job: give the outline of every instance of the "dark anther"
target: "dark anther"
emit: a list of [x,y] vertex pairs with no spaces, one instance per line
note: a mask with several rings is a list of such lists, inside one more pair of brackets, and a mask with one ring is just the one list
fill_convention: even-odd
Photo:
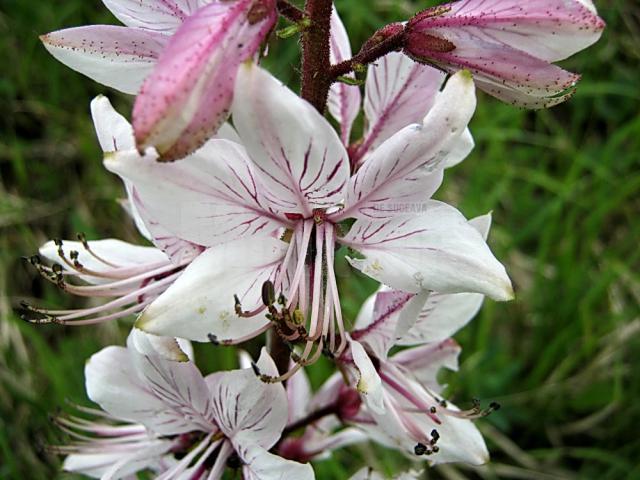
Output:
[[490,402],[489,409],[492,411],[496,411],[500,409],[501,407],[501,405],[497,402],[492,402],[491,404]]
[[438,431],[434,429],[431,433],[431,436],[434,441],[437,441],[440,437],[440,435]]
[[61,247],[63,246],[63,241],[61,239],[57,238],[56,238],[52,240],[56,246]]
[[88,250],[89,250],[89,247],[88,242],[84,233],[78,233],[77,236],[78,240],[82,243],[84,248]]
[[428,450],[426,445],[425,445],[421,443],[417,443],[414,448],[414,452],[417,456],[421,456],[427,453]]
[[439,452],[439,447],[436,445],[435,444],[432,448],[432,452],[435,453]]
[[75,250],[74,250],[69,253],[70,259],[75,261],[78,260],[79,256],[79,252]]
[[259,368],[255,362],[253,362],[252,361],[251,366],[253,370],[256,375],[256,376],[261,377],[261,373]]
[[431,414],[435,414],[437,411],[436,407],[435,406],[431,406],[433,407],[430,407],[430,412]]
[[210,332],[207,336],[211,344],[212,344],[215,346],[221,345],[220,344],[220,342],[218,340],[217,336],[211,333]]
[[28,260],[32,265],[37,266],[41,264],[41,259],[39,255],[32,255]]
[[273,283],[269,280],[263,283],[262,288],[262,300],[264,305],[268,307],[272,305],[275,301],[275,287]]
[[447,408],[448,403],[447,405],[446,399],[445,401],[444,399],[440,401],[440,406],[444,408]]
[[278,303],[283,306],[285,306],[287,302],[286,303],[286,298],[281,292],[280,295],[278,297]]
[[59,275],[61,275],[62,274],[64,269],[63,269],[62,265],[58,264],[59,263],[56,263],[52,264],[51,268],[54,274]]

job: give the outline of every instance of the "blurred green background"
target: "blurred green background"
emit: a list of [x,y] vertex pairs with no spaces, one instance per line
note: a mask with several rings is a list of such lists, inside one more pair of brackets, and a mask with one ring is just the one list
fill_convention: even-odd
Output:
[[[510,272],[518,298],[509,304],[486,303],[478,318],[456,337],[464,348],[460,374],[446,376],[452,401],[466,407],[473,397],[501,402],[503,409],[478,423],[492,449],[492,464],[478,469],[450,465],[426,471],[425,478],[640,479],[640,251],[640,3],[615,0],[596,3],[608,26],[600,42],[562,65],[584,75],[574,99],[549,111],[533,112],[515,109],[482,94],[471,126],[478,147],[465,163],[451,171],[439,195],[470,217],[494,210],[494,226],[489,243]],[[140,243],[140,237],[114,200],[123,194],[119,180],[104,170],[88,112],[89,100],[105,92],[122,112],[130,111],[131,99],[96,84],[56,62],[39,43],[37,35],[60,28],[95,23],[116,23],[98,0],[3,0],[0,4],[0,179],[0,479],[71,478],[58,472],[60,462],[41,447],[64,440],[48,418],[68,400],[84,404],[83,362],[104,345],[123,342],[129,325],[125,322],[83,328],[39,327],[23,323],[14,312],[21,299],[57,307],[80,305],[45,283],[20,260],[51,237],[72,238],[84,231],[90,239],[113,237]],[[337,0],[356,49],[374,29],[391,20],[401,20],[434,2]],[[366,462],[388,473],[405,462],[399,455],[372,447],[364,447],[317,465],[318,479],[342,479]],[[297,66],[296,39],[274,41],[268,65],[279,77],[293,81]],[[373,286],[354,274],[343,282],[346,314],[351,318]],[[202,345],[197,354],[204,370],[234,367],[233,352]],[[322,380],[331,366],[325,363],[310,370],[315,382]]]

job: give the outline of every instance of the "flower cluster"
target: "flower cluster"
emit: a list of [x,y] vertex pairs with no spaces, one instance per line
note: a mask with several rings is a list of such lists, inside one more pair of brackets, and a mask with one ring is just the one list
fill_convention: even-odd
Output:
[[[80,413],[55,420],[73,441],[50,448],[66,456],[64,469],[100,478],[122,478],[147,470],[161,479],[218,479],[227,469],[240,470],[245,479],[313,479],[311,463],[328,457],[333,450],[370,440],[427,463],[463,462],[478,465],[488,461],[488,451],[473,421],[498,409],[497,403],[461,410],[445,399],[437,375],[441,368],[456,370],[460,346],[450,337],[474,317],[486,296],[501,302],[514,297],[510,278],[487,244],[491,215],[468,220],[454,206],[432,199],[448,169],[463,161],[475,145],[468,127],[476,106],[476,86],[504,101],[527,107],[548,107],[568,99],[579,77],[552,64],[596,42],[604,26],[589,0],[538,0],[526,3],[509,0],[462,0],[421,11],[408,21],[380,28],[354,56],[346,30],[331,0],[307,0],[304,11],[282,0],[103,0],[124,26],[91,26],[66,29],[41,36],[44,46],[61,62],[107,86],[136,95],[131,124],[101,95],[92,101],[91,110],[106,169],[122,178],[127,198],[122,203],[150,247],[111,240],[48,241],[30,261],[44,277],[72,295],[109,299],[97,306],[75,310],[53,310],[24,304],[24,318],[33,322],[83,325],[136,316],[126,347],[108,347],[91,357],[85,368],[87,394],[100,410],[77,407]],[[258,64],[280,15],[291,22],[286,34],[300,33],[303,50],[302,98]],[[194,364],[190,341],[229,347],[264,337],[270,340],[257,362],[240,351],[240,369],[203,375]],[[336,263],[344,261],[381,285],[363,305],[355,322],[343,315]],[[304,371],[325,355],[337,370],[315,393]],[[367,467],[351,478],[382,478]],[[353,139],[354,123],[363,116],[362,138]],[[414,470],[396,478],[417,478]]]

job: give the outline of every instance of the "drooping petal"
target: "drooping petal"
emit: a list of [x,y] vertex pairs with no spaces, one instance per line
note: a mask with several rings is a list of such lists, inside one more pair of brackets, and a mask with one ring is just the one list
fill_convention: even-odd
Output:
[[392,356],[390,360],[396,365],[400,365],[410,371],[412,376],[422,384],[434,392],[439,393],[442,388],[437,380],[437,374],[441,368],[447,368],[454,371],[458,371],[458,357],[461,350],[460,346],[453,339],[446,339],[446,340],[417,347],[405,349]]
[[137,321],[137,327],[147,332],[159,335],[179,337],[197,341],[208,341],[213,334],[220,342],[242,338],[267,326],[269,322],[263,314],[241,319],[235,312],[234,294],[238,296],[244,310],[251,311],[262,305],[260,293],[263,282],[273,280],[280,267],[286,251],[286,244],[276,239],[266,237],[236,241],[210,248],[193,261],[175,283],[145,310]]
[[271,453],[261,446],[255,445],[246,445],[239,448],[239,453],[245,464],[243,467],[243,478],[246,480],[315,480],[315,475],[313,469],[310,464],[304,464],[285,459]]
[[[362,100],[359,87],[355,85],[351,85],[341,82],[335,82],[330,88],[328,100],[328,110],[340,126],[342,140],[345,145],[349,144],[350,135],[353,123],[359,112]],[[352,54],[349,38],[343,23],[334,5],[332,13],[331,20],[330,55],[332,64],[337,64],[351,58]],[[355,78],[354,74],[349,74],[350,78]]]
[[167,41],[167,36],[147,30],[114,26],[85,26],[56,31],[39,37],[47,50],[60,62],[100,83],[129,94],[136,94],[145,79],[151,72]]
[[[397,343],[401,345],[415,345],[433,342],[439,342],[452,336],[469,322],[477,313],[483,302],[484,298],[483,294],[473,293],[443,294],[434,292],[430,294],[414,325]],[[491,213],[470,219],[468,223],[481,234],[483,238],[487,239],[491,224]]]
[[245,147],[271,193],[269,198],[282,212],[312,215],[314,209],[331,207],[339,203],[344,197],[344,189],[349,177],[349,163],[346,151],[334,129],[309,103],[299,97],[266,71],[254,65],[242,65],[235,88],[244,94],[236,96],[233,107],[233,120]]
[[566,100],[568,93],[575,85],[579,79],[579,75],[575,74],[507,45],[492,43],[472,36],[466,31],[447,31],[447,41],[456,48],[433,50],[433,35],[415,32],[408,35],[406,52],[413,58],[420,61],[429,61],[449,70],[467,69],[473,73],[478,87],[497,98],[515,105],[538,108],[545,107],[561,98]]
[[117,418],[142,423],[153,431],[164,435],[177,434],[196,430],[212,428],[210,417],[206,386],[200,373],[191,362],[174,362],[155,356],[145,356],[121,347],[108,347],[91,357],[85,368],[87,395],[107,412]]
[[[280,437],[287,421],[287,400],[283,385],[279,383],[268,383],[261,381],[252,368],[247,369],[219,372],[209,375],[206,380],[209,388],[214,416],[218,425],[239,453],[248,445],[258,445],[267,449],[273,446]],[[262,374],[278,376],[277,368],[264,348],[257,366]]]
[[297,373],[292,376],[287,382],[286,386],[286,390],[289,408],[288,422],[289,424],[301,419],[310,412],[307,411],[312,397],[312,391],[309,379],[304,369],[300,369]]
[[525,3],[515,0],[490,1],[486,0],[477,0],[464,2],[453,2],[435,7],[443,13],[439,15],[419,14],[410,22],[422,31],[427,30],[440,33],[447,39],[446,32],[457,31],[469,32],[470,36],[478,40],[506,45],[548,62],[555,62],[566,58],[590,46],[599,39],[605,25],[602,19],[598,17],[592,2],[581,0],[530,0]]
[[91,101],[91,112],[95,130],[101,147],[104,152],[114,152],[118,150],[127,150],[135,147],[135,142],[131,125],[125,118],[115,110],[107,97],[102,95],[99,95]]
[[205,0],[164,0],[160,1],[154,0],[103,0],[103,2],[112,13],[124,24],[130,27],[138,27],[167,34],[173,33],[187,17],[193,13],[200,7],[208,2]]
[[474,112],[476,103],[474,84],[468,72],[460,72],[449,79],[444,90],[436,95],[433,106],[420,124],[413,124],[404,128],[390,138],[374,151],[350,181],[344,211],[338,214],[339,218],[349,217],[364,218],[388,218],[399,214],[418,213],[425,208],[425,202],[440,185],[447,156],[455,147],[457,140],[464,131]]
[[369,67],[366,83],[364,109],[367,120],[367,128],[362,144],[358,149],[357,157],[362,157],[369,151],[377,147],[397,132],[410,124],[421,123],[434,102],[436,94],[444,82],[445,76],[442,72],[434,68],[417,63],[401,53],[393,52],[379,59],[376,63]]
[[233,97],[234,83],[239,65],[254,55],[277,19],[274,0],[236,0],[232,1],[214,0],[188,17],[173,36],[158,60],[157,66],[145,82],[136,101],[133,112],[133,122],[137,144],[141,149],[154,145],[163,160],[171,161],[184,157],[204,144],[216,131],[226,119]]
[[348,259],[352,265],[380,282],[397,289],[416,293],[426,289],[446,293],[474,292],[485,294],[497,300],[509,300],[514,296],[510,281],[502,265],[496,260],[482,237],[457,210],[441,202],[428,201],[424,212],[418,215],[405,215],[386,220],[368,221],[358,220],[341,242],[361,253],[365,259]]
[[363,395],[368,407],[372,410],[381,413],[385,411],[383,400],[382,382],[371,359],[360,342],[349,339],[350,353],[354,363],[357,374],[356,388],[359,393]]
[[[232,240],[258,235],[266,236],[282,226],[276,217],[266,209],[261,186],[241,145],[225,140],[212,140],[185,161],[162,165],[151,151],[141,157],[135,149],[125,151],[105,156],[104,166],[134,186],[136,202],[140,203],[149,218],[176,237],[202,246],[212,246]],[[153,233],[153,225],[147,223],[147,228]]]

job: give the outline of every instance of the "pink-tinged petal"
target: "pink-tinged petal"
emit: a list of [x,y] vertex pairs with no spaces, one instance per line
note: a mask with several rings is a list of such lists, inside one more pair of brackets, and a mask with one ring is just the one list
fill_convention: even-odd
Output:
[[[405,292],[392,290],[378,292],[375,298],[375,302],[369,322],[364,325],[360,325],[350,333],[352,338],[368,346],[370,352],[380,359],[386,358],[388,351],[395,343],[397,339],[405,335],[410,326],[414,324],[427,297],[428,291],[417,295]],[[369,306],[365,303],[365,312],[369,313]]]
[[168,360],[180,362],[185,362],[189,361],[189,356],[182,349],[176,338],[170,337],[162,337],[146,333],[134,327],[130,333],[127,341],[129,349],[133,349],[142,355],[160,356]]
[[146,30],[114,26],[87,26],[56,31],[39,37],[47,50],[60,62],[100,83],[128,94],[137,94],[144,80],[151,72],[167,42],[167,36]]
[[459,31],[468,32],[470,36],[485,42],[507,45],[540,59],[550,62],[562,60],[588,47],[597,41],[600,37],[605,25],[602,19],[598,17],[592,2],[583,0],[531,0],[524,3],[517,0],[475,0],[449,3],[435,7],[442,10],[442,15],[419,15],[410,22],[420,31],[438,32]]
[[[401,345],[415,345],[442,341],[452,336],[469,322],[477,313],[481,307],[485,296],[477,293],[442,294],[434,292],[430,294],[415,324],[397,343]],[[491,213],[471,219],[468,223],[487,240],[491,224]]]
[[201,342],[210,340],[209,334],[214,335],[220,342],[236,340],[252,334],[257,335],[270,324],[262,313],[249,318],[240,318],[235,311],[234,295],[238,296],[244,310],[252,311],[262,305],[260,293],[263,283],[268,280],[274,281],[285,255],[287,245],[277,239],[266,237],[241,240],[210,248],[195,259],[172,285],[142,313],[136,324],[138,328],[153,334],[179,337]]
[[350,353],[354,363],[356,372],[356,383],[355,387],[365,400],[368,407],[372,410],[381,413],[385,410],[383,399],[383,392],[382,381],[371,359],[360,342],[350,339],[349,342]]
[[130,27],[138,27],[169,34],[177,30],[180,25],[185,19],[199,8],[209,1],[202,0],[102,0],[106,7],[124,24]]
[[314,471],[310,464],[303,464],[289,460],[284,459],[271,453],[261,446],[255,445],[243,445],[237,450],[245,464],[243,467],[243,478],[246,480],[315,480]]
[[[247,369],[219,372],[209,375],[206,379],[210,393],[214,416],[218,425],[240,454],[241,448],[251,445],[258,445],[267,449],[272,447],[280,437],[287,421],[287,397],[282,383],[268,383],[261,381],[252,368]],[[262,374],[277,374],[277,368],[264,348],[257,366]]]
[[140,271],[149,271],[152,266],[157,268],[168,265],[168,257],[161,251],[155,248],[135,245],[115,239],[88,241],[91,251],[87,250],[82,242],[64,240],[61,247],[51,240],[39,248],[39,254],[52,262],[62,264],[70,269],[59,255],[60,249],[67,260],[72,259],[72,252],[77,252],[77,261],[84,267],[85,271],[100,273],[108,272],[111,276],[107,278],[86,274],[78,276],[88,283],[97,284],[107,283],[113,281],[113,274],[122,273],[124,278],[132,275],[132,271],[138,268],[144,268]]
[[373,467],[364,467],[354,474],[349,480],[385,480],[385,477],[378,472],[373,469]]
[[352,265],[371,277],[392,288],[415,293],[425,290],[430,290],[446,293],[458,293],[467,292],[482,293],[500,301],[513,299],[511,283],[503,267],[493,255],[482,237],[456,209],[440,202],[428,201],[424,212],[418,215],[397,216],[391,219],[370,221],[358,220],[341,242],[361,253],[365,259],[348,259]]
[[147,228],[154,234],[151,219],[175,237],[203,246],[212,246],[232,240],[254,236],[266,236],[284,225],[275,215],[265,209],[266,202],[261,192],[261,185],[242,146],[226,140],[211,140],[204,147],[189,157],[188,161],[165,164],[157,162],[157,157],[151,150],[141,157],[135,149],[106,155],[104,162],[107,169],[119,175],[135,189],[135,202],[141,206],[147,218]]
[[245,65],[240,68],[236,89],[243,94],[236,97],[233,107],[234,124],[252,160],[271,193],[269,198],[282,212],[302,214],[310,218],[314,210],[332,207],[342,201],[349,176],[349,160],[345,149],[335,131],[324,117],[317,112],[313,106],[299,97],[266,71],[254,65]]
[[462,71],[450,78],[444,90],[436,95],[433,105],[422,122],[406,127],[391,137],[373,152],[350,181],[344,211],[338,214],[339,218],[351,217],[362,218],[388,218],[400,214],[420,212],[424,207],[424,201],[430,197],[440,185],[447,157],[455,148],[474,112],[476,103],[474,84],[469,73]]
[[445,168],[450,168],[457,165],[467,158],[475,146],[475,143],[472,134],[467,127],[454,143],[450,149],[444,163]]
[[[328,100],[328,110],[340,126],[341,134],[341,138],[344,144],[348,145],[350,139],[352,126],[360,110],[362,99],[359,87],[355,85],[350,85],[340,82],[336,82],[330,88]],[[343,23],[334,5],[332,13],[331,20],[330,55],[332,64],[336,64],[351,58],[352,54],[349,38]],[[350,77],[355,78],[354,74],[349,74]]]
[[[549,102],[554,103],[560,96],[566,100],[566,91],[572,89],[579,79],[579,75],[575,74],[507,45],[488,42],[473,36],[466,31],[448,30],[439,33],[437,38],[431,33],[414,32],[407,35],[406,53],[416,60],[434,63],[447,70],[467,69],[473,73],[477,86],[493,96],[515,105],[533,107],[545,107]],[[448,42],[449,48],[434,47],[434,38]]]
[[418,347],[406,349],[392,356],[390,360],[395,364],[401,366],[410,371],[413,377],[426,387],[437,393],[443,389],[437,380],[437,374],[441,368],[447,368],[454,371],[458,371],[458,359],[461,349],[459,345],[452,339],[447,339],[440,342],[432,343]]
[[445,76],[442,72],[429,66],[422,65],[397,52],[392,52],[379,60],[369,68],[366,83],[364,109],[367,121],[367,126],[362,145],[357,148],[356,155],[357,159],[364,157],[366,153],[380,145],[398,131],[411,124],[421,123],[434,102],[436,94],[444,82]]
[[275,0],[240,0],[230,1],[214,0],[186,19],[162,53],[152,74],[147,78],[136,101],[133,112],[133,123],[138,146],[142,149],[152,145],[160,152],[162,159],[169,161],[182,158],[194,151],[216,132],[226,118],[233,98],[234,84],[239,65],[255,54],[276,20]]
[[208,402],[204,380],[194,365],[189,362],[172,362],[156,356],[143,356],[131,350],[120,347],[107,347],[90,358],[85,367],[86,387],[89,398],[100,405],[105,411],[119,419],[139,422],[158,434],[167,435],[212,428],[213,424],[209,421]]

